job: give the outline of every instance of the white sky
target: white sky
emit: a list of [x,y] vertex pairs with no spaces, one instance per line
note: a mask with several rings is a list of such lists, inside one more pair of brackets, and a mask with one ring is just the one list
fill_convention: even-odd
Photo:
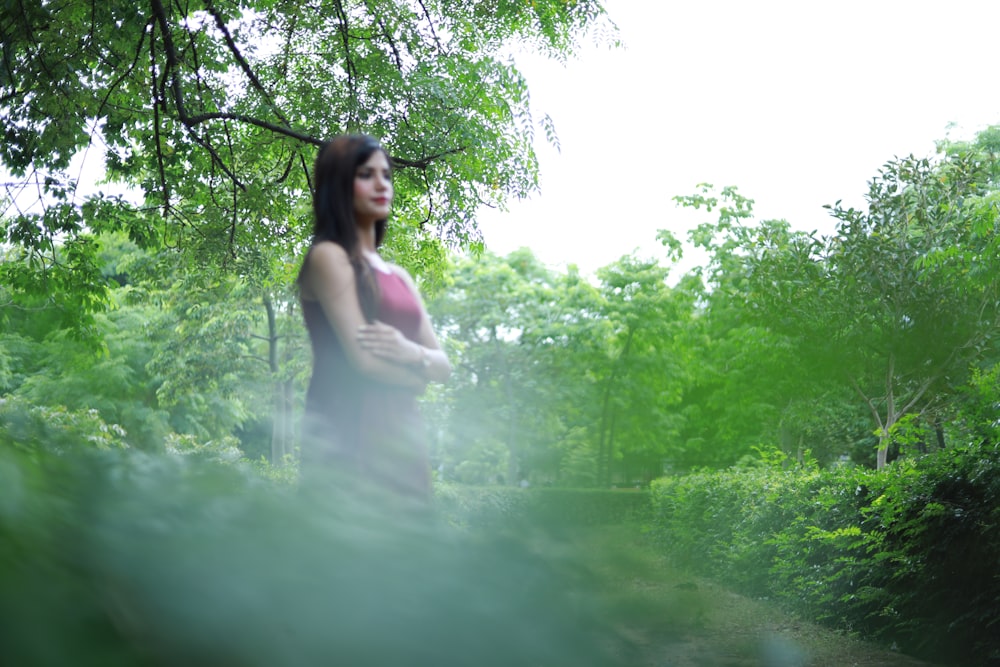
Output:
[[542,172],[541,193],[510,205],[509,213],[484,210],[479,220],[488,248],[502,255],[526,245],[544,262],[557,267],[574,262],[587,274],[637,249],[642,257],[666,257],[655,231],[667,227],[684,240],[689,229],[712,216],[679,210],[670,198],[695,192],[698,182],[735,186],[753,200],[759,218],[785,218],[797,229],[832,232],[832,221],[822,206],[841,199],[846,205],[863,206],[868,181],[887,160],[904,155],[932,156],[935,141],[946,137],[966,138],[987,125],[1000,123],[1000,93],[996,28],[1000,23],[1000,3],[992,0],[911,1],[881,0],[823,2],[763,0],[607,0],[606,5],[627,47],[621,51],[586,43],[579,57],[564,65],[528,55],[516,58],[527,79],[537,115],[547,111],[555,121],[562,152],[547,147],[540,129],[536,136]]

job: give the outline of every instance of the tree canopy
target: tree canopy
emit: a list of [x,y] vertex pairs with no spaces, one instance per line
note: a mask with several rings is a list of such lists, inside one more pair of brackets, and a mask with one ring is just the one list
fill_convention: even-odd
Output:
[[[586,34],[613,41],[614,29],[598,0],[469,3],[446,0],[342,0],[307,2],[210,0],[136,3],[98,0],[52,3],[28,0],[0,7],[0,119],[5,127],[0,160],[13,175],[2,217],[3,241],[21,249],[28,262],[16,270],[5,266],[3,278],[20,293],[48,294],[72,320],[95,310],[108,296],[94,273],[96,251],[87,234],[122,230],[139,246],[180,248],[200,268],[220,268],[264,282],[288,278],[281,264],[296,254],[309,230],[308,194],[311,163],[317,147],[334,134],[364,131],[382,139],[395,160],[397,192],[391,248],[416,268],[432,274],[443,244],[476,244],[475,211],[482,206],[503,206],[508,197],[524,197],[537,186],[537,164],[532,141],[537,130],[556,140],[551,119],[531,109],[526,83],[508,55],[515,44],[567,58]],[[70,161],[82,150],[102,155],[107,179],[137,189],[138,197],[80,192]]]
[[943,423],[953,420],[960,389],[976,374],[995,363],[997,334],[1000,330],[1000,268],[997,264],[1000,217],[998,210],[996,128],[981,132],[973,142],[942,142],[938,159],[906,157],[888,161],[870,183],[867,209],[844,208],[838,203],[829,208],[839,226],[828,238],[791,230],[786,221],[751,222],[752,203],[730,188],[719,197],[706,192],[678,199],[683,205],[719,210],[718,223],[700,226],[693,239],[713,252],[710,306],[736,314],[732,325],[764,331],[785,349],[767,374],[775,417],[802,421],[804,401],[815,415],[833,391],[853,393],[869,414],[878,437],[877,467],[885,466],[890,445],[927,438],[913,435],[913,426],[933,427],[939,443],[943,440]]

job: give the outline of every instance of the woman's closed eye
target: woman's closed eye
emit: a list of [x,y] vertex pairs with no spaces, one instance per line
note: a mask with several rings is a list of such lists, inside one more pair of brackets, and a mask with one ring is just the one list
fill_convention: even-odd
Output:
[[[368,168],[363,168],[358,171],[356,175],[357,178],[365,179],[366,180],[371,178],[377,173],[376,170]],[[383,178],[387,180],[391,180],[391,172],[387,170],[382,173]]]

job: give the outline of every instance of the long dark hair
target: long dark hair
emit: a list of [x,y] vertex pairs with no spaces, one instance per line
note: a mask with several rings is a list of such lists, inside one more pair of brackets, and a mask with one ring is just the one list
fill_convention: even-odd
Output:
[[[381,151],[391,163],[390,157],[375,138],[365,135],[341,135],[326,143],[319,151],[313,170],[314,189],[313,200],[314,220],[313,243],[326,240],[339,244],[346,250],[355,274],[358,296],[364,316],[369,322],[375,319],[379,294],[376,280],[370,266],[361,254],[354,208],[354,182],[357,169],[366,162],[377,151]],[[388,221],[383,219],[375,222],[375,247],[382,245]]]

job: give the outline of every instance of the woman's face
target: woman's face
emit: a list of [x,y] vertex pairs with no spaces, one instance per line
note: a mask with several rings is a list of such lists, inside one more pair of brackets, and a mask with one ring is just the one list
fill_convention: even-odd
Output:
[[383,220],[388,217],[392,202],[393,190],[390,165],[384,152],[376,150],[366,162],[359,166],[355,173],[354,184],[354,206],[356,219],[360,223],[371,223],[377,220]]

